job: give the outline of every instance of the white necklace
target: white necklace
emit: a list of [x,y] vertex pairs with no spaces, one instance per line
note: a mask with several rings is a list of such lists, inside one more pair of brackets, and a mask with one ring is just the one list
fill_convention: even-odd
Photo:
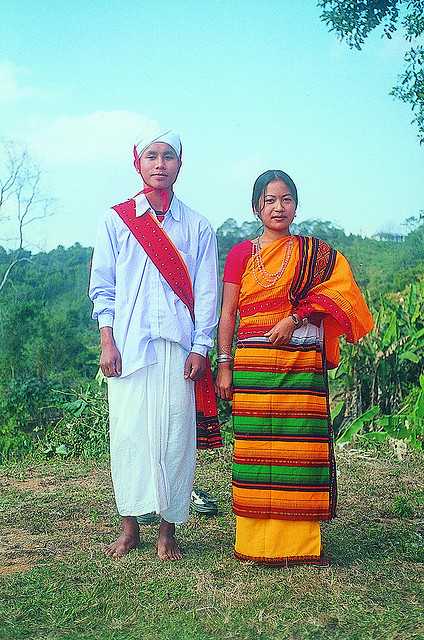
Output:
[[252,242],[252,250],[253,274],[256,281],[262,288],[269,288],[273,287],[283,274],[286,269],[292,254],[294,243],[293,237],[290,237],[286,250],[284,254],[280,268],[275,272],[270,272],[266,270],[261,251],[260,240],[258,236],[257,240]]

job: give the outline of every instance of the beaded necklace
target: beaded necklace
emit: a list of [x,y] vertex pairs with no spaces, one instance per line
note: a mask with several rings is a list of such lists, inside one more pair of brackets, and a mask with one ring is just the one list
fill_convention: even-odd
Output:
[[268,272],[265,267],[262,256],[259,237],[254,241],[252,243],[252,258],[253,274],[257,284],[263,288],[269,288],[273,287],[283,274],[286,269],[292,254],[294,243],[293,237],[290,237],[287,246],[280,268],[275,272]]

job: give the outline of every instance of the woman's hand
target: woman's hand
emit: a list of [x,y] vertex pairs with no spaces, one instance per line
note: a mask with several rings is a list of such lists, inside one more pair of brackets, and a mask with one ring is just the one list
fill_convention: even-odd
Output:
[[289,343],[290,340],[296,325],[293,319],[289,316],[288,316],[277,323],[271,330],[264,334],[275,347],[280,345]]
[[233,392],[232,381],[232,371],[230,367],[227,363],[218,364],[218,371],[216,380],[215,385],[215,389],[216,393],[221,399],[226,400],[231,400]]

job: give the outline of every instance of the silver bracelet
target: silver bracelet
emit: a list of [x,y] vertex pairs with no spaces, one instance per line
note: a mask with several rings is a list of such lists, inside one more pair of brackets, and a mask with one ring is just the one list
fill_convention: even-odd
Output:
[[218,354],[217,358],[217,362],[219,363],[224,362],[229,362],[233,361],[233,357],[225,353],[221,353],[223,354]]

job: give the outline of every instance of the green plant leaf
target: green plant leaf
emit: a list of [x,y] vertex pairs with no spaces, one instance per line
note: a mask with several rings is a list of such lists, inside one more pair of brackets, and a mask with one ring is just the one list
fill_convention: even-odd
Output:
[[388,326],[383,336],[383,344],[385,348],[389,346],[397,337],[397,330],[398,326],[397,319],[395,312],[392,312],[390,321]]
[[339,401],[331,411],[331,418],[334,434],[335,432],[336,437],[340,430],[340,428],[343,422],[345,410],[345,401]]
[[336,440],[338,444],[344,444],[350,442],[358,432],[380,412],[380,409],[378,405],[375,405],[353,421],[343,432]]
[[341,401],[336,404],[336,406],[331,411],[331,418],[333,422],[337,419],[339,415],[342,411],[343,410],[345,405],[344,401]]
[[420,359],[418,355],[411,351],[406,351],[402,353],[401,353],[399,357],[400,360],[408,360],[414,363],[418,364],[420,361]]
[[65,444],[61,444],[55,448],[55,452],[60,455],[65,456],[68,454],[68,450]]
[[385,431],[372,431],[374,432],[369,432],[362,435],[363,438],[370,441],[382,442],[386,440],[389,436],[389,434]]
[[424,419],[424,390],[420,392],[415,407],[414,413],[416,418],[420,419]]
[[423,328],[418,331],[418,332],[411,336],[412,340],[416,340],[424,336],[424,328]]
[[100,367],[99,368],[95,377],[95,381],[99,384],[100,387],[103,383],[106,383],[107,379],[103,374],[103,373]]

